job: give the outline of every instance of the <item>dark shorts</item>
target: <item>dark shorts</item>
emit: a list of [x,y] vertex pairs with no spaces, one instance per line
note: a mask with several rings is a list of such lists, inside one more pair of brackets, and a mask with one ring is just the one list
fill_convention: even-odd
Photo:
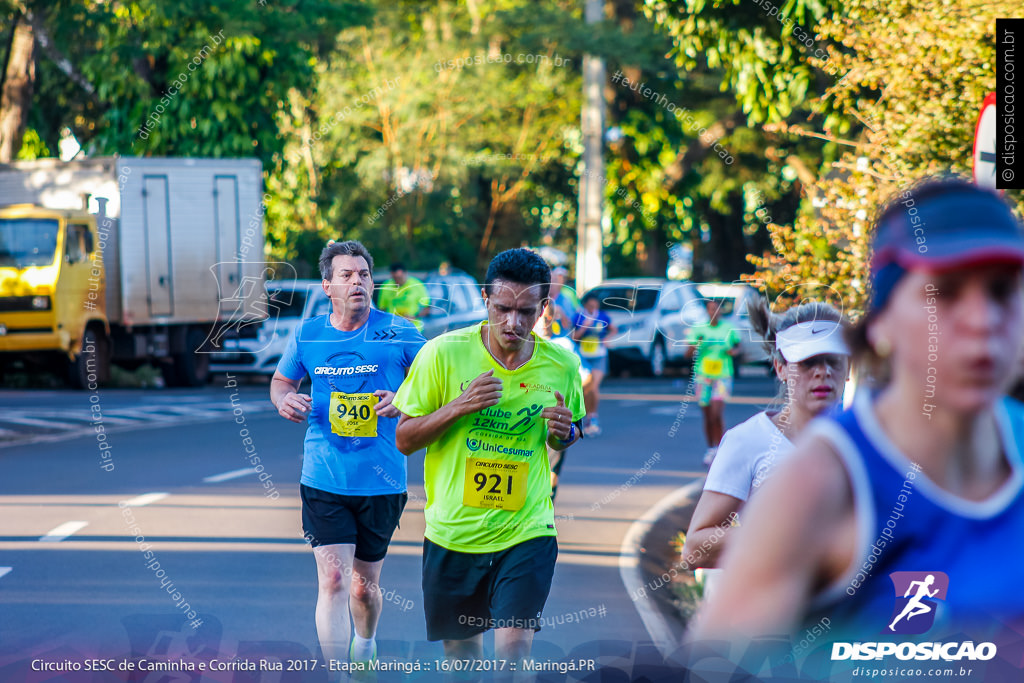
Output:
[[422,581],[428,640],[464,640],[493,628],[507,627],[540,630],[542,613],[550,589],[557,556],[557,544],[555,536],[543,536],[523,542],[503,551],[488,553],[467,553],[449,550],[424,538]]
[[367,562],[375,562],[384,558],[390,542],[408,498],[408,493],[359,496],[334,494],[300,484],[300,494],[302,502],[302,522],[305,538],[314,547],[339,544],[355,544],[355,558]]

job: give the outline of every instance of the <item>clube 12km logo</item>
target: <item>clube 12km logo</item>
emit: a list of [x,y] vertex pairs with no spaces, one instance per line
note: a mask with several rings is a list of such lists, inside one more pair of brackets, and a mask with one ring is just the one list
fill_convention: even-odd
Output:
[[[882,634],[887,636],[900,635],[922,635],[932,628],[941,602],[945,601],[949,585],[949,577],[942,571],[902,571],[890,573],[895,595],[894,606]],[[831,660],[877,660],[893,656],[900,660],[985,661],[992,659],[998,653],[994,643],[984,642],[976,644],[972,641],[920,642],[873,641],[869,642],[833,642]]]

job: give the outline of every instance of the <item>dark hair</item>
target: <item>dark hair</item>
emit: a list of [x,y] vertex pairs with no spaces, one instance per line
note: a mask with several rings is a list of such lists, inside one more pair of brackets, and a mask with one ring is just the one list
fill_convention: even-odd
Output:
[[809,302],[791,307],[781,314],[773,314],[770,310],[766,299],[760,295],[748,301],[747,307],[750,323],[755,333],[762,337],[764,349],[772,361],[778,360],[784,363],[787,362],[776,348],[776,337],[778,333],[796,324],[817,321],[826,321],[844,324],[842,314],[830,304],[823,302]]
[[323,280],[332,280],[332,264],[334,256],[343,255],[365,258],[372,278],[374,264],[373,259],[368,250],[359,241],[336,242],[332,241],[322,250],[319,260],[319,268]]
[[389,271],[393,273],[397,271],[405,271],[407,270],[403,262],[397,261],[392,263],[389,267]]
[[548,298],[551,276],[550,268],[544,260],[536,253],[530,250],[522,248],[514,248],[502,252],[496,255],[489,264],[486,274],[484,288],[487,295],[491,296],[491,287],[494,281],[499,280],[526,285],[538,285],[542,301]]
[[599,298],[598,294],[592,291],[585,294],[584,295],[579,303],[584,304],[591,300],[598,300]]

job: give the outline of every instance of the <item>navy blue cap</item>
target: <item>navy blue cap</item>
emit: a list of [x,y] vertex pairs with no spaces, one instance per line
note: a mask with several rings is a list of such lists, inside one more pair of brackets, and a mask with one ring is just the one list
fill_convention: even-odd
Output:
[[873,243],[872,276],[890,263],[896,263],[906,269],[921,267],[942,270],[979,262],[1002,261],[1024,263],[1024,231],[1005,201],[995,193],[963,180],[937,182],[934,187],[923,186],[919,194],[913,191],[903,193],[882,217],[876,228]]
[[1024,264],[1024,230],[1006,202],[998,194],[961,179],[946,178],[927,182],[898,196],[882,214],[876,226],[872,244],[871,277],[873,293],[871,308],[876,311],[883,307],[890,293],[906,271],[912,269],[947,270],[980,263],[1006,262]]

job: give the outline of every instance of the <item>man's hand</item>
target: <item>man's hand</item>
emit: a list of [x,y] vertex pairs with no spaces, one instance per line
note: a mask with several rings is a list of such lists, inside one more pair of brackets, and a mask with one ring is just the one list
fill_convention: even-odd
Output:
[[502,379],[493,376],[493,369],[480,375],[472,381],[462,394],[452,402],[460,415],[467,415],[495,405],[500,401],[502,390]]
[[571,433],[572,417],[572,413],[565,405],[564,398],[559,392],[555,391],[556,405],[552,407],[545,408],[541,414],[542,418],[548,420],[548,432],[549,438],[554,437],[558,439],[562,442],[567,442]]
[[397,417],[401,413],[392,404],[396,392],[381,389],[373,392],[373,395],[379,397],[379,401],[374,407],[375,412],[382,417]]
[[281,399],[277,406],[279,415],[295,423],[301,423],[306,420],[311,409],[311,403],[312,399],[310,395],[290,392]]

